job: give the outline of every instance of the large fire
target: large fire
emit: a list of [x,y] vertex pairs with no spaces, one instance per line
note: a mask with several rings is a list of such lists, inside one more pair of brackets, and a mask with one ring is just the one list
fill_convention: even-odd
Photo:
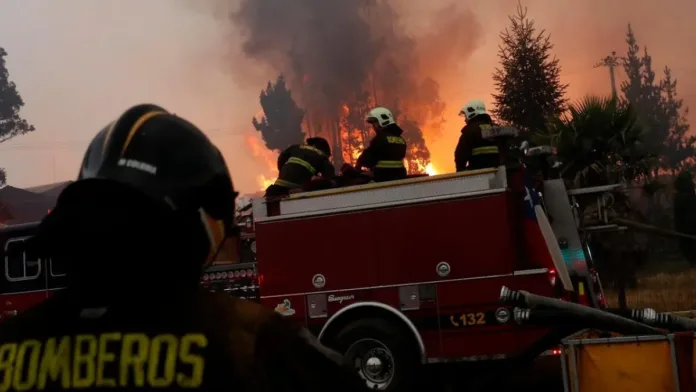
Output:
[[[275,161],[276,161],[278,155],[264,148],[261,141],[254,137],[249,136],[245,138],[246,144],[249,148],[253,156],[257,158],[267,169],[265,174],[260,174],[255,177],[260,191],[264,191],[266,188],[274,183],[278,174]],[[424,173],[430,176],[433,176],[439,174],[431,162],[424,165],[418,162],[414,162],[412,163],[418,165],[418,173]],[[354,162],[360,154],[362,150],[356,149],[353,153],[350,162]],[[406,167],[412,167],[411,163],[405,160]]]
[[[312,126],[305,130],[306,135],[326,137],[333,146],[334,150],[338,150],[340,159],[334,159],[335,164],[347,163],[354,166],[358,158],[375,134],[369,125],[364,122],[364,117],[374,102],[365,102],[366,105],[354,105],[352,110],[348,103],[341,105],[334,127],[320,126],[315,123],[313,128],[328,129],[328,131],[311,133]],[[245,141],[253,156],[257,158],[267,170],[257,176],[257,183],[261,191],[269,186],[274,183],[278,175],[276,163],[278,153],[268,150],[259,136],[255,134],[254,136],[247,136]],[[413,145],[409,145],[408,157],[403,161],[410,174],[420,174],[435,175],[439,173],[430,161],[430,157],[428,153],[424,155],[422,150],[426,148],[423,140]],[[255,118],[263,118],[263,111],[260,111]],[[314,118],[320,117],[314,113]]]
[[251,154],[260,164],[264,173],[257,174],[256,179],[257,185],[260,190],[264,190],[274,182],[278,175],[277,166],[277,153],[269,150],[265,147],[257,132],[255,134],[245,136],[245,143]]

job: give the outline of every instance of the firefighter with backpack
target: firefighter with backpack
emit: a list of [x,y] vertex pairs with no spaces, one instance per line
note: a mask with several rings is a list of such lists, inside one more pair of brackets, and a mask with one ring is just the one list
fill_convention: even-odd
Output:
[[457,172],[468,170],[473,170],[500,166],[501,160],[498,146],[495,141],[485,139],[482,134],[484,130],[494,127],[493,120],[486,110],[484,102],[480,100],[473,100],[464,105],[459,114],[460,116],[464,117],[466,123],[461,131],[461,135],[455,151],[455,164]]
[[313,137],[307,139],[306,144],[293,145],[284,150],[279,156],[277,166],[278,164],[279,175],[278,179],[266,189],[265,197],[279,197],[286,196],[294,189],[300,189],[315,176],[320,175],[325,180],[331,181],[335,174],[335,170],[330,160],[331,150],[328,141],[321,137]]

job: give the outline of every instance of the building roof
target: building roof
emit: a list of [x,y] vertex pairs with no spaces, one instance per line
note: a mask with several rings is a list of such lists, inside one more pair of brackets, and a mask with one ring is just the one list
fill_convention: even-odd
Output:
[[[55,204],[55,199],[44,195],[35,193],[22,189],[9,186],[0,189],[0,205],[4,206],[3,211],[9,215],[10,219],[2,222],[8,224],[16,224],[40,221]],[[7,215],[2,217],[6,219]]]
[[40,194],[51,197],[57,199],[58,196],[62,191],[64,189],[74,181],[61,181],[63,182],[58,182],[34,187],[24,188],[26,190],[33,193]]

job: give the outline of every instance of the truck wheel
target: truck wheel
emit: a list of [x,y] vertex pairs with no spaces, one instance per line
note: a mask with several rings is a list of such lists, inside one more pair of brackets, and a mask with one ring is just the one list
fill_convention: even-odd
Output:
[[421,366],[419,348],[408,330],[383,320],[377,319],[368,319],[351,322],[336,335],[334,342],[334,348],[343,355],[349,365],[353,366],[370,389],[376,390],[406,392],[416,388],[416,384]]

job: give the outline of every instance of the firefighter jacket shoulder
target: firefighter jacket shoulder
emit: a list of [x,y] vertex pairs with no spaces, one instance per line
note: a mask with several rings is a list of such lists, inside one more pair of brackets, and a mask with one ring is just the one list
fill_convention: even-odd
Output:
[[299,146],[297,143],[296,145],[292,145],[281,152],[278,157],[277,164],[277,168],[279,172],[291,156],[291,152],[296,150]]
[[321,174],[325,179],[332,179],[335,174],[334,168],[330,161],[328,156],[320,150],[310,145],[303,144],[291,146],[281,153],[278,160],[279,170],[279,176],[274,185],[276,185],[288,188],[299,188],[309,181],[313,176]]
[[405,159],[407,150],[407,144],[405,140],[402,136],[403,130],[395,124],[391,124],[377,133],[368,146],[359,157],[357,161],[357,166],[372,169],[383,168],[400,169],[404,168],[403,160]]
[[496,167],[500,166],[500,159],[499,150],[495,142],[482,138],[482,130],[495,125],[488,119],[474,119],[462,129],[460,138],[455,151],[455,161],[456,171],[473,170],[485,168]]
[[154,302],[151,298],[99,308],[82,308],[80,299],[66,289],[40,305],[0,324],[0,390],[9,392],[42,390],[55,391],[81,390],[94,391],[107,389],[119,391],[151,390],[172,391],[194,390],[211,391],[360,391],[366,388],[356,375],[328,356],[330,352],[313,341],[308,333],[293,327],[279,314],[256,303],[231,297],[223,293],[209,293],[196,290],[192,295],[177,293],[174,298],[163,295]]

